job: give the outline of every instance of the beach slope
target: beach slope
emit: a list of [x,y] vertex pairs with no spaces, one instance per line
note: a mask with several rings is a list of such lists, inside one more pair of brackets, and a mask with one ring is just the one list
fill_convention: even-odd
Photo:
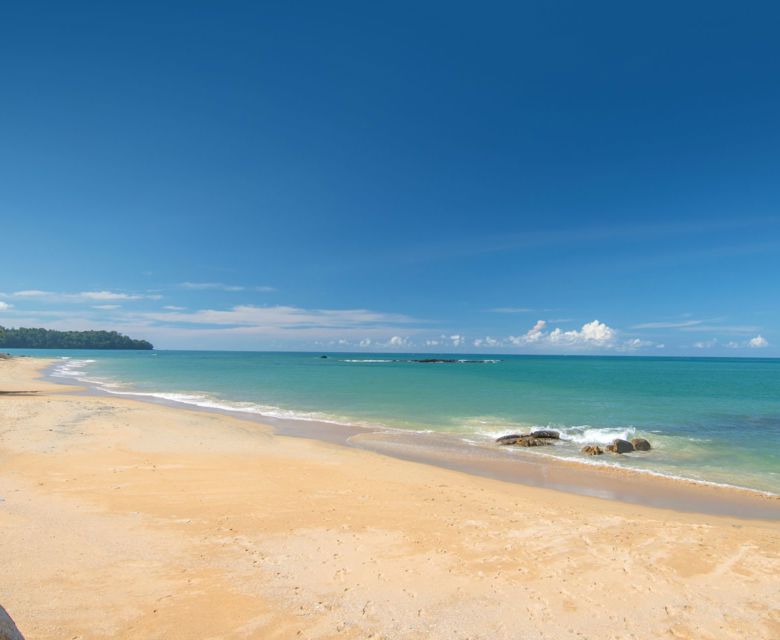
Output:
[[660,510],[496,481],[320,442],[272,435],[271,429],[223,415],[165,407],[118,398],[80,395],[38,379],[44,360],[18,358],[0,361],[0,393],[0,414],[0,601],[28,640],[51,638],[410,638],[546,638],[780,638],[780,525],[776,522],[748,521]]

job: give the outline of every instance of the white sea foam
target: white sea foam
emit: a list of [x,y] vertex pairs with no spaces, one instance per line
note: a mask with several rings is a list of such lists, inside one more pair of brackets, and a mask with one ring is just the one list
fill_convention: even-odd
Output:
[[512,453],[525,453],[585,465],[605,468],[617,469],[631,473],[643,474],[670,480],[680,481],[707,486],[730,489],[736,489],[771,497],[778,497],[780,494],[767,490],[753,488],[736,484],[706,480],[657,470],[633,466],[629,467],[618,462],[598,459],[591,457],[574,457],[558,455],[541,451],[537,449],[519,449],[507,447],[502,450]]
[[394,360],[388,359],[345,359],[341,362],[352,363],[389,363],[394,362]]
[[558,428],[562,440],[570,441],[579,444],[594,444],[605,445],[610,443],[617,439],[629,440],[636,435],[636,430],[634,427],[598,428],[587,425]]
[[[588,458],[573,455],[573,445],[588,444],[608,444],[616,438],[631,439],[638,431],[633,427],[594,427],[590,425],[569,426],[520,424],[506,419],[493,416],[479,416],[458,421],[472,433],[458,438],[463,442],[471,445],[482,446],[500,436],[515,432],[526,433],[544,429],[552,429],[561,433],[560,445],[544,450],[519,450],[510,447],[501,449],[508,454],[530,454],[594,466],[614,468],[670,479],[717,487],[745,490],[775,497],[776,493],[733,484],[706,480],[645,468],[629,467],[616,461]],[[317,412],[297,411],[274,406],[248,402],[231,402],[198,392],[166,392],[129,390],[122,383],[88,376],[86,370],[95,360],[65,357],[50,371],[53,377],[74,379],[95,386],[98,390],[117,395],[155,398],[161,400],[205,408],[299,421],[321,422],[346,426],[366,427],[391,431],[403,431],[408,433],[412,429],[400,429],[385,425],[350,420]],[[415,433],[432,433],[436,430],[415,428]],[[352,362],[392,362],[392,360],[373,360],[365,359]]]

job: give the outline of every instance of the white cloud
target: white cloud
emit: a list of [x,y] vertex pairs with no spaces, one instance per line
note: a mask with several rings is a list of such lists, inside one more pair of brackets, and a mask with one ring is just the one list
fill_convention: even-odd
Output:
[[699,349],[708,349],[714,347],[718,343],[717,339],[710,339],[708,340],[698,341],[693,344],[693,347]]
[[[617,347],[622,350],[634,350],[654,346],[654,343],[651,341],[643,340],[639,338],[634,338],[625,341],[621,346]],[[663,348],[663,345],[660,346]]]
[[153,300],[159,300],[162,296],[158,294],[135,294],[111,291],[109,290],[98,290],[84,291],[75,293],[59,292],[32,289],[30,290],[22,290],[14,292],[10,295],[15,298],[38,300],[58,301],[69,302],[98,302],[129,301],[146,299]]
[[186,310],[186,307],[179,306],[173,305],[166,305],[162,307],[164,308],[163,309],[171,311],[182,311]]
[[529,331],[520,336],[512,336],[508,338],[509,342],[516,346],[536,345],[549,347],[598,348],[631,347],[632,342],[619,344],[617,340],[617,332],[606,324],[596,320],[582,325],[581,329],[564,331],[558,327],[548,332],[545,320],[538,320]]
[[75,294],[66,294],[72,297],[93,301],[141,300],[142,299],[159,299],[162,297],[157,294],[146,295],[138,294],[130,294],[103,290],[98,291],[86,291]]
[[247,287],[240,285],[232,285],[216,282],[183,282],[179,284],[183,289],[194,290],[217,290],[229,292],[251,291],[260,292],[273,292],[277,290],[274,287],[266,286],[253,286]]
[[517,337],[515,336],[510,336],[509,341],[513,344],[518,345],[535,343],[539,342],[548,335],[543,332],[547,324],[545,320],[538,320],[528,332],[522,336]]
[[12,294],[15,297],[28,298],[41,297],[45,297],[55,295],[50,292],[41,290],[20,290],[22,291],[17,291]]
[[370,347],[373,341],[369,338],[365,338],[361,340],[360,339],[359,345],[360,347],[365,348]]
[[465,337],[461,335],[454,335],[449,336],[450,341],[454,347],[458,347],[464,344],[465,342]]
[[13,305],[0,301],[0,311],[2,311],[10,309],[12,306]]
[[392,336],[388,342],[388,346],[396,348],[406,347],[411,346],[409,341],[407,338],[399,336]]
[[93,307],[91,308],[102,310],[113,310],[121,308],[121,305],[111,304],[103,304],[101,305],[93,305]]
[[762,336],[759,334],[753,338],[748,341],[748,346],[751,348],[763,348],[769,345],[768,341]]
[[478,338],[473,341],[473,345],[476,347],[496,347],[502,344],[500,340],[488,336],[484,338]]

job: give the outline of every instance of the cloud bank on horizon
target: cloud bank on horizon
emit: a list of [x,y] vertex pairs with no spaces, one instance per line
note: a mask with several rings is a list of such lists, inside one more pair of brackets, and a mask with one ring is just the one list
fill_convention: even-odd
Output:
[[[755,325],[732,325],[721,319],[687,319],[639,322],[623,330],[596,319],[572,326],[553,326],[564,321],[572,325],[573,319],[554,320],[538,319],[522,333],[471,335],[462,329],[441,331],[446,321],[440,318],[421,319],[408,314],[374,311],[367,309],[322,309],[280,304],[238,304],[222,308],[200,308],[168,303],[170,298],[177,298],[177,289],[200,292],[213,290],[234,293],[255,292],[268,293],[278,291],[271,287],[252,287],[211,283],[186,284],[136,293],[105,289],[74,292],[31,289],[0,293],[0,326],[36,326],[59,329],[114,329],[154,341],[159,348],[304,349],[420,351],[426,352],[471,351],[554,354],[599,353],[627,354],[694,353],[710,350],[747,353],[768,349],[772,346]],[[534,313],[533,309],[522,307],[495,307],[490,312],[505,315]],[[722,335],[689,340],[690,332],[711,333],[720,330]],[[723,337],[734,333],[753,334],[738,340]],[[664,332],[663,339],[658,340],[658,332]]]

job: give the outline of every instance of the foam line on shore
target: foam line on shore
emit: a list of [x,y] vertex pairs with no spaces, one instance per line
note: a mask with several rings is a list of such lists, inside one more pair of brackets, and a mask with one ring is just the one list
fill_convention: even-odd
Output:
[[[127,390],[123,383],[87,377],[83,370],[96,361],[91,359],[75,359],[65,357],[51,369],[50,376],[57,378],[71,378],[109,394],[161,400],[193,407],[295,422],[301,422],[371,430],[377,435],[386,434],[397,434],[411,439],[416,436],[433,435],[452,438],[452,442],[459,442],[473,448],[494,451],[493,440],[512,431],[509,425],[502,425],[500,429],[483,428],[470,435],[450,433],[429,429],[406,429],[380,424],[343,419],[316,412],[303,412],[249,402],[230,402],[216,399],[206,393],[152,392]],[[499,450],[509,455],[542,457],[555,462],[569,463],[616,472],[637,474],[702,486],[747,492],[761,497],[780,498],[780,494],[774,492],[736,484],[713,481],[650,469],[627,466],[602,460],[554,454],[537,450],[529,450],[503,447]],[[600,428],[584,425],[561,427],[550,425],[512,425],[519,431],[553,428],[561,432],[561,441],[576,444],[588,443],[606,444],[617,438],[630,439],[638,431],[633,427],[610,427]],[[309,428],[308,437],[318,439],[317,430]]]

